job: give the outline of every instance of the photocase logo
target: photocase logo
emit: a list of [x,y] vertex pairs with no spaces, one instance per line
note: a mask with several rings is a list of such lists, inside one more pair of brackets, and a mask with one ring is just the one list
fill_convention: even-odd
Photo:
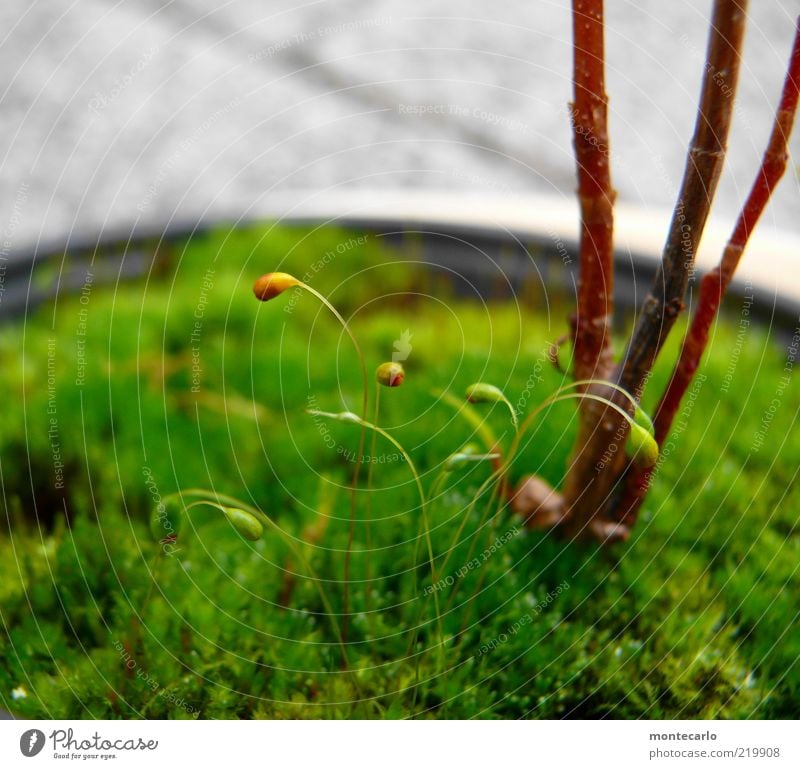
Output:
[[392,362],[402,362],[407,360],[412,350],[412,346],[410,342],[412,335],[409,329],[407,329],[401,333],[400,338],[393,342],[394,350],[392,357]]
[[23,755],[27,757],[32,757],[37,755],[43,749],[45,742],[45,736],[43,732],[37,729],[31,729],[24,732],[20,739],[20,749]]

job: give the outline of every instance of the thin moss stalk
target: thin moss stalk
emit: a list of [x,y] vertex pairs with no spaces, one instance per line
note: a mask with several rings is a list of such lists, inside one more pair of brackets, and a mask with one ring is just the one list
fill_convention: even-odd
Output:
[[[437,573],[427,508],[427,500],[419,473],[411,457],[402,445],[390,434],[379,426],[366,421],[351,412],[335,413],[310,409],[306,412],[312,415],[334,419],[348,423],[361,425],[362,427],[373,431],[387,440],[400,452],[409,468],[415,483],[420,500],[422,522],[427,546],[432,580],[436,583]],[[443,664],[444,635],[438,596],[434,595],[434,599],[441,651]],[[416,583],[416,570],[414,570],[414,579]]]
[[[368,380],[365,360],[360,344],[344,318],[330,301],[321,293],[309,285],[286,273],[269,273],[260,277],[255,283],[253,288],[255,296],[262,301],[268,301],[289,288],[296,287],[308,292],[325,306],[339,322],[350,338],[358,356],[362,379],[362,401],[361,418],[366,421],[368,406]],[[343,609],[342,632],[345,643],[348,635],[350,610],[351,570],[352,552],[355,530],[357,507],[357,490],[361,463],[364,452],[366,433],[362,426],[352,480],[349,528],[343,573]]]

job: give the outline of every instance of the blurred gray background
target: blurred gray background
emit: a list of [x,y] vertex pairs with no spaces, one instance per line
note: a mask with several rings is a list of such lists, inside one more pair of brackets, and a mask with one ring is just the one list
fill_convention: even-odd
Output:
[[[313,193],[335,198],[351,190],[444,190],[451,202],[461,195],[497,198],[537,192],[571,199],[575,181],[566,104],[570,97],[570,21],[568,0],[443,1],[439,0],[312,1],[102,0],[57,3],[50,0],[5,0],[0,6],[0,225],[4,232],[3,255],[74,236],[284,210],[288,202]],[[694,120],[711,0],[613,0],[607,3],[608,90],[610,95],[613,172],[620,201],[660,210],[672,206]],[[730,153],[714,217],[731,218],[749,187],[768,134],[798,13],[800,0],[753,1]],[[797,231],[800,203],[797,159],[766,217],[768,226]]]

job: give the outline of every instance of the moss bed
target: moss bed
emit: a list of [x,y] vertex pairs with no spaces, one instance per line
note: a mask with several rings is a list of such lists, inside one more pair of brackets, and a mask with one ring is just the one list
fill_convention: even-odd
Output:
[[[527,530],[505,510],[493,516],[488,494],[469,505],[491,471],[481,462],[445,477],[428,508],[441,588],[432,589],[417,492],[407,464],[384,439],[376,441],[369,493],[362,473],[353,549],[348,671],[343,669],[337,639],[319,592],[340,612],[357,427],[306,415],[305,408],[360,411],[361,378],[350,340],[311,296],[287,294],[266,305],[253,300],[252,278],[275,268],[306,276],[351,319],[371,369],[398,351],[407,356],[404,386],[382,392],[380,422],[409,451],[430,493],[448,456],[476,434],[436,390],[462,398],[466,385],[481,379],[501,386],[512,401],[529,411],[566,381],[545,359],[546,343],[562,334],[570,305],[529,286],[523,303],[458,299],[442,281],[388,257],[378,241],[340,230],[265,226],[198,236],[178,247],[158,275],[108,288],[93,283],[0,330],[5,411],[0,440],[3,517],[0,548],[0,704],[16,716],[34,718],[330,718],[365,717],[596,718],[797,717],[800,713],[800,668],[798,492],[800,387],[791,380],[792,344],[761,329],[736,305],[716,330],[698,385],[666,448],[652,493],[630,541],[607,552]],[[318,578],[313,580],[283,539],[269,532],[257,542],[246,541],[212,508],[194,508],[169,553],[148,531],[148,517],[160,497],[191,486],[234,495],[268,513],[303,551]],[[524,442],[514,475],[535,471],[559,484],[576,427],[574,406],[566,402],[546,411]],[[510,439],[508,413],[500,407],[479,412],[497,435]],[[661,366],[644,402],[650,409],[668,370]],[[441,603],[443,644],[435,616],[434,593]],[[673,360],[678,332],[661,359]]]

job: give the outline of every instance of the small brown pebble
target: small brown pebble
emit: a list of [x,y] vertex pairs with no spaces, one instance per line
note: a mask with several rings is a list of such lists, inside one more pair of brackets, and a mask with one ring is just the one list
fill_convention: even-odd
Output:
[[544,528],[550,528],[560,523],[564,517],[565,507],[563,497],[546,482],[537,476],[530,475],[524,477],[520,482],[511,500],[512,510],[523,518],[528,527],[537,529]]
[[594,539],[603,544],[612,544],[616,542],[623,542],[627,540],[630,534],[630,530],[625,524],[606,520],[595,519],[589,524],[589,529]]

